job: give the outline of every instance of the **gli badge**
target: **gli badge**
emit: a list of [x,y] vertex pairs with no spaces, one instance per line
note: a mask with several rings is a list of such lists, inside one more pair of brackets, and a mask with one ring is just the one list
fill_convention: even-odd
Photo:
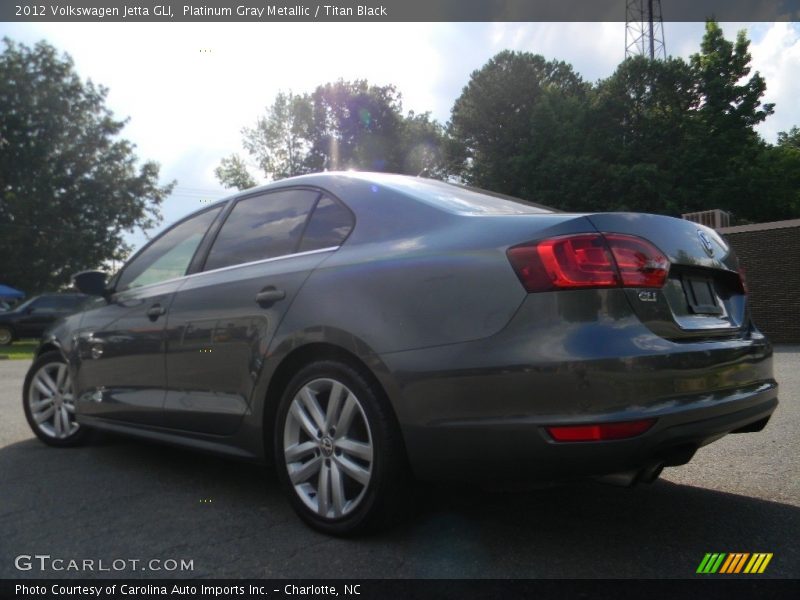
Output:
[[638,293],[638,297],[640,301],[647,302],[657,302],[657,296],[656,291],[652,290],[643,290]]
[[714,247],[712,242],[708,235],[702,230],[697,230],[697,234],[701,244],[705,252],[709,257],[713,257],[714,253]]

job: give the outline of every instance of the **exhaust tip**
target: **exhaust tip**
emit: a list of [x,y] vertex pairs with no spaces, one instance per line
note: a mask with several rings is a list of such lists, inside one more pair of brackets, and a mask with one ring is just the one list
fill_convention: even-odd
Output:
[[636,483],[651,484],[659,477],[664,468],[664,463],[658,462],[659,463],[654,463],[642,469],[639,473]]
[[651,484],[659,477],[665,465],[664,463],[659,461],[650,464],[638,470],[632,470],[609,474],[594,478],[599,482],[620,487],[632,487],[638,484]]

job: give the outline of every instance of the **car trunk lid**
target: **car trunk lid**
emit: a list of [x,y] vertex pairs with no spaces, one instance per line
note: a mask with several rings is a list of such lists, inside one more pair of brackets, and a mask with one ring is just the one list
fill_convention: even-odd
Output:
[[669,258],[670,266],[668,278],[661,289],[626,288],[626,294],[637,316],[653,331],[664,337],[675,340],[706,338],[742,335],[749,326],[745,300],[745,292],[739,271],[738,260],[734,252],[721,236],[712,229],[686,220],[657,215],[636,213],[600,213],[586,216],[600,233],[620,233],[641,237],[652,243]]

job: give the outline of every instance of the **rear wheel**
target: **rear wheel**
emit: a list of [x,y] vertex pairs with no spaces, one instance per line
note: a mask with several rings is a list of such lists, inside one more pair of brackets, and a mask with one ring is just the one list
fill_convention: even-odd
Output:
[[75,395],[68,367],[60,352],[52,351],[44,354],[34,361],[26,377],[23,390],[23,405],[26,418],[31,428],[38,438],[49,445],[62,447],[76,445],[84,441],[87,431],[75,419]]
[[343,535],[382,525],[402,508],[403,491],[407,480],[403,447],[387,401],[362,374],[348,365],[333,361],[321,361],[310,364],[299,371],[286,388],[278,410],[274,437],[277,470],[294,508],[301,518],[315,528],[330,534]]
[[11,343],[13,340],[13,332],[9,327],[5,326],[0,326],[0,346],[12,344]]

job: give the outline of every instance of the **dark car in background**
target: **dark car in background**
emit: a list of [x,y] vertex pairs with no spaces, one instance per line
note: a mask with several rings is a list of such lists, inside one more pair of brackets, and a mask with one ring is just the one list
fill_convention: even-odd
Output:
[[25,380],[23,410],[36,435],[51,446],[77,445],[93,427],[274,464],[295,510],[309,524],[328,533],[346,534],[390,519],[404,508],[409,477],[439,481],[550,480],[600,476],[625,483],[654,481],[663,467],[685,464],[700,447],[731,433],[759,431],[778,405],[770,344],[752,323],[736,257],[724,240],[709,228],[671,217],[627,213],[571,214],[459,186],[413,177],[352,173],[325,173],[289,179],[240,193],[182,219],[143,247],[108,283],[99,271],[77,274],[76,287],[102,298],[87,310],[69,317],[48,333]]
[[12,309],[0,312],[0,346],[9,344],[18,339],[25,338],[40,338],[48,327],[52,325],[59,319],[79,311],[92,298],[88,295],[72,293],[53,293],[34,297]]

